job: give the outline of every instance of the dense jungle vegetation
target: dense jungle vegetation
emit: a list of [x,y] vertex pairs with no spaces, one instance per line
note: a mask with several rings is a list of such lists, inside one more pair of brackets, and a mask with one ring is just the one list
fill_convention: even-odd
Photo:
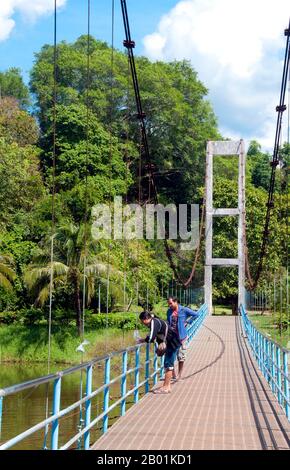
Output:
[[[111,63],[111,50],[106,43],[90,38],[90,70],[87,69],[87,36],[82,36],[73,44],[62,42],[57,46],[56,101],[54,108],[53,47],[45,44],[37,54],[30,75],[29,87],[25,85],[20,70],[13,68],[0,73],[0,320],[3,324],[17,323],[31,325],[47,322],[51,264],[50,259],[52,228],[52,193],[55,192],[53,322],[75,326],[81,332],[84,274],[86,281],[86,322],[96,325],[98,311],[106,312],[108,277],[110,282],[108,309],[110,314],[133,311],[136,304],[136,281],[140,305],[148,300],[152,305],[160,299],[161,293],[172,279],[172,273],[161,240],[95,240],[85,226],[92,226],[91,209],[98,203],[110,204],[115,196],[122,196],[127,203],[153,203],[149,189],[150,174],[145,162],[140,160],[140,137],[133,90],[126,53],[115,50],[112,70]],[[208,91],[198,78],[194,65],[186,61],[164,62],[150,62],[146,57],[136,57],[136,64],[142,101],[144,109],[154,175],[159,195],[159,202],[163,204],[203,204],[206,141],[227,138],[220,134],[213,108],[207,98]],[[248,149],[246,174],[247,240],[251,265],[254,272],[258,260],[265,214],[270,173],[269,155],[262,152],[258,142],[252,141]],[[270,240],[261,283],[269,286],[277,269],[286,269],[287,237],[287,169],[289,162],[289,148],[284,143],[281,154],[284,164],[277,168],[276,203],[271,221]],[[237,160],[218,157],[215,161],[214,207],[237,207]],[[237,220],[233,217],[216,218],[214,230],[214,257],[237,257]],[[217,269],[214,275],[214,300],[226,304],[235,303],[237,294],[237,269]],[[170,240],[173,256],[183,278],[189,274],[194,257],[194,251],[181,251],[179,244]],[[196,288],[203,286],[203,249],[192,286]],[[53,191],[53,157],[55,149],[55,185]],[[84,252],[88,261],[84,272]]]

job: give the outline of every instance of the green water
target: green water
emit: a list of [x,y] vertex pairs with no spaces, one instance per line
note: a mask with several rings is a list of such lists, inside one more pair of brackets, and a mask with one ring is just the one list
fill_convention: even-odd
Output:
[[[0,442],[3,443],[43,420],[51,415],[53,383],[51,382],[49,387],[45,384],[3,398],[2,430],[1,430]],[[47,364],[10,364],[1,363],[0,368],[0,389],[33,379],[47,374]],[[80,399],[85,391],[85,371],[79,371],[62,378],[61,391],[61,410]],[[80,428],[80,418],[84,418],[84,406],[82,410],[78,407],[60,420],[59,435],[59,447],[65,443],[77,433]],[[50,448],[50,428],[46,436],[45,430],[38,431],[10,449],[16,450],[39,450],[45,447]],[[93,368],[93,391],[103,385],[104,381],[104,361]],[[99,393],[92,401],[92,420],[103,411],[103,393]],[[121,375],[121,355],[111,360],[111,378]],[[120,397],[120,383],[118,382],[110,388],[110,405]],[[91,443],[101,436],[102,420],[96,426],[91,434]],[[49,373],[53,373],[68,368],[68,365],[52,364]],[[126,336],[123,346],[125,347],[134,343],[131,332]],[[110,424],[119,417],[119,406],[110,415]],[[127,381],[127,390],[133,388],[134,374],[130,375]],[[128,368],[134,367],[134,353],[129,354]],[[82,446],[82,442],[75,444],[72,448],[76,449]],[[129,398],[127,403],[128,407],[132,404],[132,398]]]

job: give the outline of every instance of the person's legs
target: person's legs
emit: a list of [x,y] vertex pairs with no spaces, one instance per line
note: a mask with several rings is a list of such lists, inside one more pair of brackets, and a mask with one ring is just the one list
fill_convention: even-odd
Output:
[[[176,370],[174,366],[173,365],[172,377],[172,381],[177,381],[178,379],[178,374],[179,372],[176,372]],[[180,348],[179,348],[176,353],[176,357],[178,357],[179,351]],[[179,369],[177,370],[179,371]]]
[[165,373],[165,377],[163,385],[163,390],[166,391],[170,392],[171,390],[171,383],[172,373],[172,369],[166,369]]
[[182,378],[182,374],[185,360],[186,356],[186,345],[184,342],[181,347],[179,349],[177,354],[178,364],[178,375],[176,376],[176,380],[180,380]]
[[180,380],[182,378],[182,374],[184,363],[184,361],[179,361],[178,364],[178,373],[177,380]]
[[176,358],[177,350],[173,350],[169,348],[167,348],[165,355],[164,365],[165,371],[165,378],[163,384],[163,385],[160,390],[165,393],[169,393],[171,390],[171,381],[172,375],[174,368],[174,363]]

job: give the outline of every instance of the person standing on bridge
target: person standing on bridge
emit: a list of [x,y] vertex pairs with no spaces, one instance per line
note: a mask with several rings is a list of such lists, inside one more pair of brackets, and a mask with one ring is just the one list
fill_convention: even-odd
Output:
[[176,332],[167,323],[167,322],[157,317],[152,313],[148,311],[142,311],[139,318],[144,325],[150,328],[150,334],[144,339],[138,339],[139,343],[145,342],[149,343],[156,341],[158,345],[161,343],[166,342],[166,346],[164,363],[165,373],[165,378],[162,386],[154,391],[154,393],[166,394],[171,392],[171,385],[172,373],[174,369],[174,363],[176,359],[178,349],[180,348],[181,344]]
[[168,323],[178,336],[181,343],[181,345],[177,352],[178,368],[178,372],[177,376],[174,369],[172,379],[175,381],[181,380],[182,376],[183,368],[186,357],[186,349],[187,335],[186,326],[191,320],[187,321],[188,317],[192,317],[192,319],[198,318],[198,313],[188,307],[184,307],[178,303],[178,298],[170,296],[168,299],[168,304],[169,308],[167,312],[167,319]]

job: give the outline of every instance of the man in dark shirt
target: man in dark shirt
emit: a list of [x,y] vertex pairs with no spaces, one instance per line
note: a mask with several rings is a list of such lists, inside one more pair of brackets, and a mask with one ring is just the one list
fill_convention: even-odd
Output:
[[144,339],[139,340],[139,342],[154,342],[155,340],[159,344],[164,341],[164,337],[166,336],[166,348],[164,364],[165,372],[165,378],[162,387],[154,391],[154,393],[160,393],[165,394],[171,392],[171,384],[172,372],[174,368],[174,363],[176,358],[177,352],[181,345],[181,343],[175,331],[163,320],[156,317],[151,313],[147,311],[142,311],[139,317],[142,323],[147,326],[150,330],[150,334]]

